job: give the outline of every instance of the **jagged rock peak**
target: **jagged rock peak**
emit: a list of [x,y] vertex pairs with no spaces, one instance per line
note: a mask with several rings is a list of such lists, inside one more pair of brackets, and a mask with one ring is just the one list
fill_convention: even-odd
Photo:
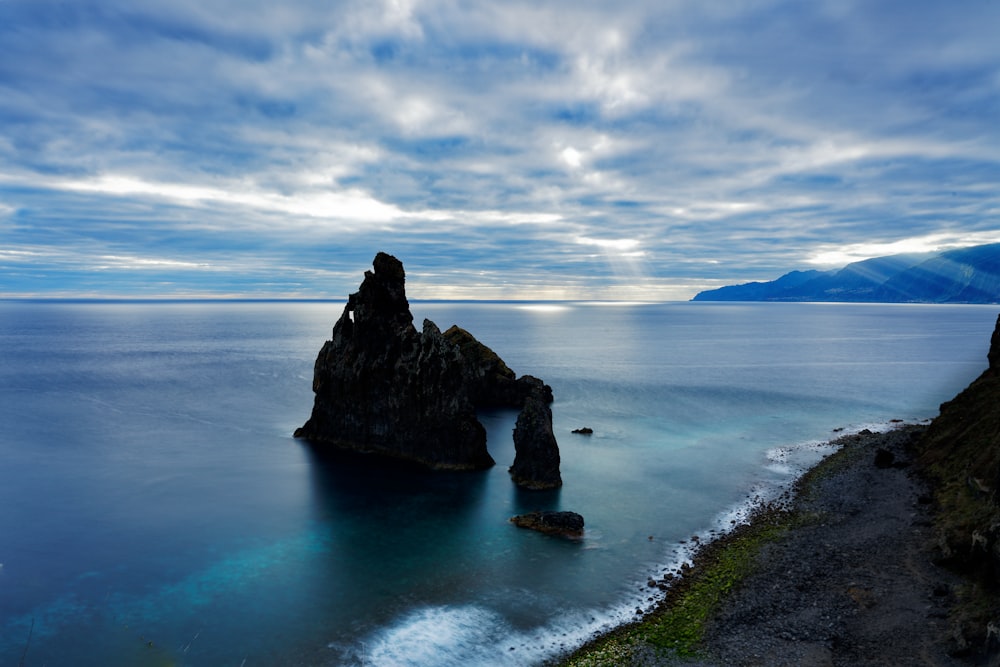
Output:
[[515,436],[516,466],[522,473],[514,476],[515,482],[528,488],[549,488],[560,485],[558,448],[551,427],[552,389],[531,375],[518,378],[496,353],[465,330],[454,325],[443,334],[433,322],[425,319],[421,332],[416,331],[405,292],[405,273],[401,261],[380,251],[357,292],[351,295],[329,341],[322,346],[315,364],[313,386],[315,398],[311,417],[295,434],[318,447],[369,453],[410,461],[436,469],[481,469],[495,464],[487,450],[485,430],[476,417],[476,407],[522,407]]
[[364,278],[358,292],[349,297],[346,312],[352,313],[351,319],[357,326],[364,327],[371,324],[380,327],[388,326],[404,327],[413,321],[405,291],[405,272],[402,264],[396,257],[379,251],[373,262],[374,271],[365,271]]

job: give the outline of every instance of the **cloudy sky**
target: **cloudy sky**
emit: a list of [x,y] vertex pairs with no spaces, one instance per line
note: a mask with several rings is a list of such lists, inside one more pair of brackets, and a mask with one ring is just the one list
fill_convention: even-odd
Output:
[[410,298],[684,299],[721,284],[776,277],[788,269],[837,266],[872,255],[1000,241],[1000,3],[995,0],[638,0],[634,1],[318,0],[0,0],[0,296],[201,296],[340,298],[354,290],[377,250],[389,251],[405,263]]

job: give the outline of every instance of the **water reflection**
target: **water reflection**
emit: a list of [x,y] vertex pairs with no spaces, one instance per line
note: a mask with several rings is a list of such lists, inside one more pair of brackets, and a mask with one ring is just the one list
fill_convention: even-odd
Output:
[[560,504],[561,488],[546,490],[528,490],[512,485],[512,502],[515,514],[522,514],[534,511],[555,510],[561,509]]
[[[348,604],[380,616],[397,607],[396,597],[404,593],[409,598],[437,599],[451,590],[475,584],[462,579],[474,572],[479,553],[478,535],[483,519],[488,472],[433,472],[362,456],[323,452],[309,446],[314,516],[324,537],[325,580],[329,590],[354,599],[340,599],[340,604]],[[359,587],[358,582],[371,582]]]
[[418,518],[421,510],[450,514],[452,521],[464,521],[481,505],[485,482],[489,471],[461,472],[428,471],[419,467],[372,456],[325,450],[313,445],[303,444],[309,456],[315,508],[319,520],[334,520],[341,518],[363,519],[373,528],[404,528]]

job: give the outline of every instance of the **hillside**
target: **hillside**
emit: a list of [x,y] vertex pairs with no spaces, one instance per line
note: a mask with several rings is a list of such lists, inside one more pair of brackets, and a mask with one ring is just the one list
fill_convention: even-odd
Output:
[[936,510],[935,529],[940,562],[967,577],[967,586],[961,593],[953,618],[953,633],[971,645],[987,643],[1000,610],[1000,483],[1000,333],[999,317],[988,355],[989,367],[973,382],[953,399],[941,405],[939,416],[934,419],[919,445],[919,466],[933,483]]
[[879,302],[888,303],[1000,303],[1000,243],[934,253],[906,254],[874,258],[850,264],[839,270],[823,271],[792,271],[772,281],[728,286],[699,293],[692,300],[699,301]]

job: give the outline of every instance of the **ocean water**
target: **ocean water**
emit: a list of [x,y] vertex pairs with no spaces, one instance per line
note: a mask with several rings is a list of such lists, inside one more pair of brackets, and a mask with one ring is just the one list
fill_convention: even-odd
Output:
[[[461,325],[499,353],[517,373],[539,375],[555,389],[554,424],[562,454],[564,487],[556,492],[520,492],[508,479],[515,412],[482,412],[496,468],[477,474],[426,473],[320,458],[290,435],[310,413],[312,363],[343,306],[329,303],[6,303],[0,309],[0,664],[97,666],[122,665],[527,665],[541,663],[656,602],[645,581],[684,560],[693,534],[705,539],[737,519],[750,498],[775,493],[820,456],[834,429],[886,428],[890,420],[923,421],[982,371],[998,307],[846,304],[633,304],[413,303],[414,318]],[[550,537],[512,527],[507,518],[532,509],[568,509],[584,514],[588,529],[579,542]],[[581,425],[595,429],[592,437],[570,434]]]

